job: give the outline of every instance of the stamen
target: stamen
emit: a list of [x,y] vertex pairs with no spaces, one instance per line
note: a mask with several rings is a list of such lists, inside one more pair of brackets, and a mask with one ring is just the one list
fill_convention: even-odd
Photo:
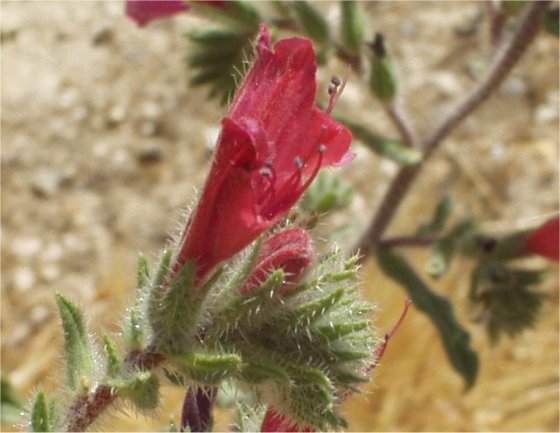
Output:
[[336,76],[331,77],[331,82],[328,89],[328,93],[330,96],[329,103],[325,113],[331,114],[338,99],[342,93],[344,89],[347,82],[347,79],[350,68],[349,67],[344,78],[342,81]]
[[325,152],[326,152],[327,148],[325,144],[321,144],[318,146],[318,150],[321,154]]
[[296,169],[300,170],[302,169],[304,165],[300,157],[298,156],[296,156],[294,160],[294,164],[296,168]]

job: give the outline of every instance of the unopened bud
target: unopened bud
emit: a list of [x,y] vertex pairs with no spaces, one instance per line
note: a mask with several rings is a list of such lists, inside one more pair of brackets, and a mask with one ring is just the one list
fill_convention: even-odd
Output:
[[397,91],[397,82],[393,64],[382,35],[377,33],[373,42],[370,46],[373,52],[373,55],[369,82],[372,93],[383,102],[391,102],[395,96]]
[[310,267],[315,257],[315,255],[309,235],[306,231],[300,228],[291,228],[275,233],[263,242],[257,257],[255,266],[251,272],[240,287],[239,292],[243,295],[250,293],[258,288],[259,286],[273,270],[282,269],[286,275],[282,289],[280,289],[280,293],[286,293],[295,285],[300,281]]

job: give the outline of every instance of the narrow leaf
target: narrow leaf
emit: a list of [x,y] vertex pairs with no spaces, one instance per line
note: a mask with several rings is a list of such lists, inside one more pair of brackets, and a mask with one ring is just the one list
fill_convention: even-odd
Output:
[[371,132],[361,125],[348,121],[339,116],[335,116],[339,121],[347,126],[352,132],[355,138],[361,141],[370,149],[381,156],[386,157],[400,164],[407,165],[415,164],[421,161],[422,157],[421,152],[408,146],[403,142],[399,140],[386,137]]
[[380,266],[385,274],[403,286],[407,291],[416,307],[428,315],[438,330],[450,361],[458,373],[462,375],[468,389],[474,384],[478,373],[478,355],[470,348],[470,336],[457,320],[451,304],[448,299],[433,292],[419,277],[403,256],[389,250],[379,249],[376,254]]
[[321,45],[325,44],[329,38],[329,28],[328,24],[321,14],[308,2],[303,0],[291,3],[293,9],[304,32],[316,42]]
[[345,292],[345,288],[340,288],[321,298],[303,304],[294,309],[293,316],[297,322],[291,322],[294,326],[298,326],[297,321],[306,325],[307,325],[323,316],[341,300]]
[[345,47],[351,54],[356,55],[360,54],[362,44],[364,40],[365,30],[364,14],[359,9],[358,2],[354,1],[340,1],[341,11],[341,39]]
[[14,424],[22,422],[22,415],[23,409],[22,400],[7,378],[1,376],[0,403],[1,404],[0,411],[0,422],[3,424]]
[[150,409],[154,409],[157,407],[159,398],[159,381],[155,373],[146,371],[137,371],[132,376],[121,382],[114,382],[109,385],[121,396],[128,399],[140,410]]
[[108,334],[104,334],[103,339],[105,351],[107,355],[107,376],[112,377],[117,376],[120,372],[120,368],[121,362],[118,353],[117,347],[115,343]]
[[37,395],[31,411],[31,427],[34,432],[51,432],[51,425],[49,417],[49,412],[48,407],[44,393],[41,390]]
[[181,370],[193,380],[200,382],[206,385],[214,385],[218,384],[224,379],[235,373],[239,370],[242,360],[240,356],[235,354],[217,354],[195,353],[189,353],[171,357],[172,362],[179,366]]
[[445,194],[436,207],[432,220],[428,223],[421,225],[417,233],[418,236],[428,236],[438,234],[445,226],[448,220],[453,208],[453,202],[450,196]]
[[93,366],[93,356],[84,322],[83,314],[77,305],[67,299],[61,294],[57,294],[56,299],[60,314],[65,338],[65,350],[67,362],[67,382],[70,389],[75,390],[79,388],[81,376],[90,376]]

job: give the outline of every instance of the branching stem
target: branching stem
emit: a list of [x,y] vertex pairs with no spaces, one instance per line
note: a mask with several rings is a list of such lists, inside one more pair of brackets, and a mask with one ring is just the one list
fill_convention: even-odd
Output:
[[499,86],[518,62],[536,36],[540,26],[542,12],[547,6],[548,1],[535,1],[528,4],[512,37],[502,45],[502,49],[498,51],[486,74],[472,91],[460,100],[447,116],[442,119],[420,143],[425,155],[420,163],[402,167],[392,182],[368,228],[355,247],[365,258],[379,242],[384,232],[392,220],[404,198],[426,162],[438,148],[442,142],[452,131],[456,126],[484,102]]
[[[63,425],[66,431],[75,432],[85,431],[91,423],[93,423],[104,410],[113,403],[118,396],[114,392],[112,388],[106,385],[100,384],[93,390],[87,394],[76,398],[75,402],[70,406]],[[165,360],[164,356],[154,352],[148,348],[142,351],[133,351],[127,357],[125,363],[125,368],[132,370],[151,370],[155,368]]]

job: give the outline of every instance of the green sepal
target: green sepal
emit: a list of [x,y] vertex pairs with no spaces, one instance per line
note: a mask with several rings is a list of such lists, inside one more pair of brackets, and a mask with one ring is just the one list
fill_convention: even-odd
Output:
[[335,377],[337,382],[346,385],[359,384],[368,383],[370,380],[369,376],[350,372],[336,372]]
[[290,319],[294,319],[291,325],[297,327],[301,324],[308,326],[309,324],[323,316],[341,300],[345,292],[345,288],[340,288],[327,295],[318,299],[300,305],[293,310]]
[[245,280],[249,275],[254,268],[256,264],[257,257],[260,250],[263,238],[261,235],[254,243],[249,253],[237,271],[233,276],[227,283],[225,288],[222,293],[226,294],[231,294],[238,289]]
[[369,79],[369,86],[371,93],[384,103],[391,103],[397,94],[397,80],[392,59],[387,50],[386,44],[382,35],[376,34],[372,47],[373,55],[371,61],[371,67]]
[[339,2],[341,9],[341,40],[346,50],[355,56],[360,54],[365,34],[365,24],[363,11],[360,11],[358,4],[359,2],[347,0]]
[[137,286],[140,291],[142,291],[146,289],[150,283],[150,279],[149,266],[148,262],[145,256],[140,254],[138,259],[137,278]]
[[386,137],[372,132],[366,128],[356,123],[344,119],[339,116],[334,117],[349,128],[352,132],[354,137],[362,142],[370,149],[379,155],[386,157],[402,165],[412,165],[420,162],[422,158],[422,153],[418,150],[410,147],[400,140]]
[[248,324],[252,326],[256,326],[256,315],[266,318],[266,312],[275,307],[272,301],[276,292],[282,287],[284,283],[285,273],[283,269],[277,269],[269,274],[266,280],[261,284],[259,288],[244,296],[238,295],[216,314],[216,319],[214,327],[217,332],[227,331]]
[[272,380],[279,383],[290,384],[290,377],[286,370],[280,366],[272,363],[265,363],[264,360],[259,361],[251,357],[243,355],[244,364],[239,373],[240,378],[246,383],[255,384],[261,383],[267,380]]
[[237,404],[235,412],[235,424],[236,428],[235,431],[242,433],[257,432],[261,430],[261,426],[267,409],[261,405],[257,405]]
[[121,361],[119,357],[117,347],[115,342],[111,338],[108,334],[104,334],[103,339],[105,351],[107,355],[107,359],[106,372],[108,377],[114,377],[119,375],[121,371]]
[[65,351],[67,362],[67,385],[72,390],[78,390],[81,385],[81,378],[91,376],[93,369],[93,359],[94,357],[85,325],[82,311],[77,305],[63,296],[62,294],[58,293],[56,299],[63,327],[65,340]]
[[331,379],[320,369],[302,364],[290,363],[285,366],[290,373],[290,375],[295,379],[297,384],[302,386],[313,385],[328,389],[332,387]]
[[465,381],[468,389],[475,383],[478,372],[478,355],[470,348],[470,335],[456,319],[452,305],[447,298],[433,292],[416,273],[411,266],[403,256],[392,251],[384,249],[377,249],[377,255],[378,263],[384,273],[405,288],[417,308],[427,314],[437,328],[452,365]]
[[170,359],[184,374],[194,381],[199,382],[205,385],[216,385],[225,379],[233,375],[239,371],[243,359],[238,354],[218,354],[196,353],[186,353],[179,355],[173,355]]
[[318,44],[323,45],[327,43],[329,39],[329,25],[321,14],[308,2],[303,0],[301,1],[296,1],[291,3],[292,8],[296,15],[299,23],[305,33]]
[[52,431],[52,427],[49,410],[49,406],[47,403],[44,393],[41,390],[37,395],[33,404],[31,411],[31,425],[32,431],[37,432],[48,432]]
[[3,376],[1,378],[0,401],[0,422],[3,424],[17,424],[22,422],[22,414],[24,409],[23,406],[22,399],[8,380],[8,379]]
[[353,197],[353,189],[350,183],[345,181],[335,174],[329,171],[321,171],[314,181],[306,191],[299,203],[299,207],[306,212],[313,214],[323,214],[338,209],[346,208],[351,202]]
[[112,387],[117,394],[129,400],[140,410],[156,409],[159,399],[159,380],[154,372],[143,371],[139,371],[134,373],[129,377],[123,380],[121,379],[110,381],[108,385]]
[[362,321],[346,323],[331,323],[331,324],[319,327],[319,332],[330,341],[334,341],[350,334],[358,332],[367,329],[371,326],[371,321],[367,320]]
[[367,359],[371,357],[371,353],[362,351],[344,350],[332,350],[331,353],[336,357],[338,361],[342,362],[362,360]]
[[435,235],[442,231],[450,217],[451,213],[453,209],[453,201],[451,197],[446,193],[437,205],[432,218],[430,222],[421,225],[418,230],[417,233],[418,236],[428,236]]

